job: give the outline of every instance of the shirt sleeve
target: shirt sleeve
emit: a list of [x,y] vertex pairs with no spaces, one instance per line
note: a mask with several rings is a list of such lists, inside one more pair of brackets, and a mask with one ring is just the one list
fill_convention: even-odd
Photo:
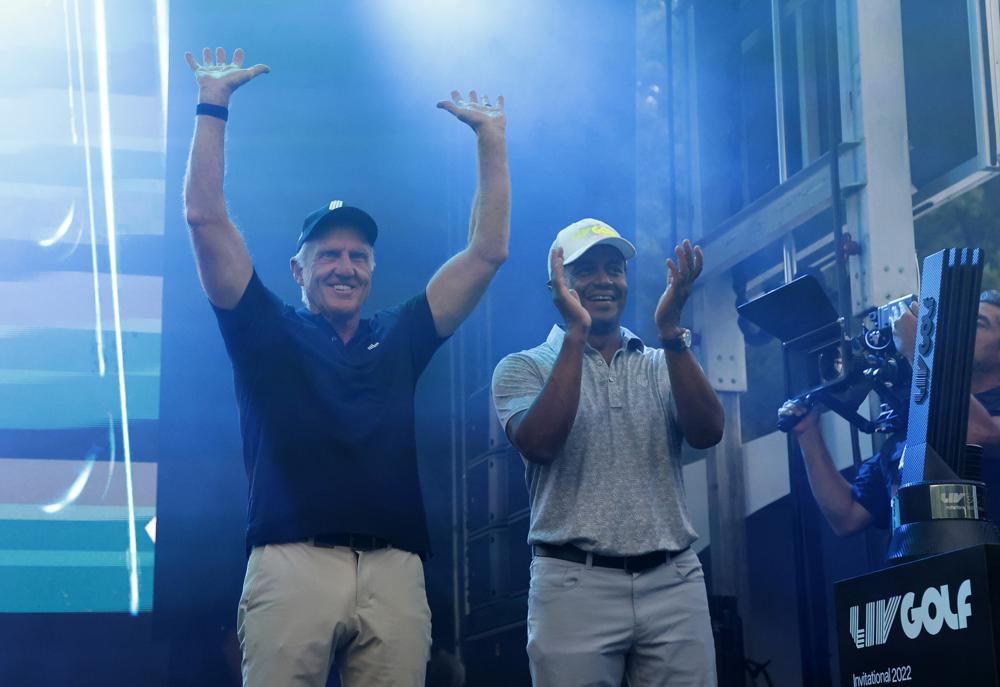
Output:
[[1000,415],[1000,386],[986,391],[975,395],[975,396],[991,416],[996,416]]
[[409,342],[412,364],[415,378],[422,373],[437,350],[450,337],[440,337],[437,333],[430,307],[425,292],[421,292],[403,303],[396,308],[396,313],[399,318],[399,322],[405,327],[409,335]]
[[872,516],[872,524],[882,529],[888,529],[890,524],[890,493],[880,461],[879,455],[875,455],[863,462],[860,466],[852,486],[852,493],[854,500],[861,504]]
[[280,322],[286,307],[279,298],[265,287],[255,270],[244,292],[234,309],[225,309],[212,305],[228,353],[235,366],[240,367],[252,364],[274,346],[280,344],[283,331]]
[[492,377],[492,390],[493,400],[499,421],[505,432],[511,418],[529,408],[542,390],[545,380],[536,364],[520,352],[506,356],[497,366]]

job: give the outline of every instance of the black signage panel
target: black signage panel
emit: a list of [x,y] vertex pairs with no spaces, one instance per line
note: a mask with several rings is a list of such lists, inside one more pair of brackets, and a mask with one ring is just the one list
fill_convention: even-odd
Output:
[[942,686],[963,685],[986,687],[998,685],[997,649],[1000,633],[1000,545],[981,545],[920,560],[836,583],[835,600],[841,682],[846,687],[868,687],[872,685]]

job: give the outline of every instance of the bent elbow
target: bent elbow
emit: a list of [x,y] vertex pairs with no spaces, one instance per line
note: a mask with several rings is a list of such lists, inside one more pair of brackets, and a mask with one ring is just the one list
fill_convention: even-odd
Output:
[[524,459],[529,462],[540,465],[549,465],[555,458],[557,454],[553,451],[547,450],[545,447],[536,445],[522,436],[515,435],[512,439],[512,443]]
[[509,248],[505,245],[498,247],[475,247],[475,254],[478,259],[490,266],[493,271],[498,270],[501,265],[506,262],[509,256]]
[[185,206],[185,213],[186,222],[191,230],[195,230],[202,227],[222,224],[227,221],[228,215],[224,209],[205,209],[204,207],[190,206]]
[[206,216],[204,213],[198,210],[190,208],[186,208],[185,211],[186,223],[190,229],[195,229],[207,223]]
[[706,449],[711,448],[720,443],[724,435],[724,421],[722,417],[717,417],[705,423],[689,434],[685,432],[685,438],[689,444],[696,449]]
[[850,508],[845,512],[837,513],[832,516],[828,515],[827,519],[832,529],[837,536],[843,537],[855,534],[867,528],[871,521],[871,516],[869,512],[852,499]]
[[218,214],[209,213],[199,209],[192,209],[188,208],[185,213],[188,228],[193,231],[209,226],[220,224],[224,221]]
[[505,245],[503,248],[493,252],[488,259],[494,266],[498,268],[508,260],[509,256],[509,249]]
[[717,431],[713,429],[690,437],[686,437],[689,444],[696,449],[706,449],[711,448],[719,444],[723,438],[723,433],[721,429]]
[[835,535],[839,537],[845,537],[857,533],[861,528],[855,523],[839,520],[830,519],[828,521]]

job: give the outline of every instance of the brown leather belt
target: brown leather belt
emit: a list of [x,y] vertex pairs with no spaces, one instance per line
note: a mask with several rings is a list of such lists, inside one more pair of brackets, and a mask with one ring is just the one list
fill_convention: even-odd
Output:
[[555,558],[585,565],[589,554],[593,566],[617,569],[632,573],[642,572],[663,564],[688,550],[690,546],[678,551],[660,550],[634,556],[625,556],[621,557],[592,554],[572,545],[533,544],[533,551],[536,556]]

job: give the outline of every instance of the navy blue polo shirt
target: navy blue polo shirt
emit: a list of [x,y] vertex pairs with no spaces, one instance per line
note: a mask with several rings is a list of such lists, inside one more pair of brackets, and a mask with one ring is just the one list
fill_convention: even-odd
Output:
[[[905,433],[900,432],[891,436],[878,453],[862,463],[852,486],[853,497],[872,515],[872,525],[888,530],[891,522],[891,489],[898,479],[898,465],[905,443]],[[982,465],[982,481],[987,485],[987,515],[995,522],[1000,522],[1000,450],[990,446],[984,453]],[[1000,387],[974,395],[991,416],[1000,416]]]
[[417,466],[414,421],[414,391],[419,376],[444,340],[437,335],[425,292],[362,321],[355,336],[345,345],[325,319],[304,309],[293,309],[264,287],[255,271],[242,298],[233,310],[214,308],[234,372],[245,467],[249,482],[247,547],[296,541],[327,533],[352,533],[381,536],[396,547],[420,554],[430,550]]
[[852,487],[853,498],[863,506],[872,516],[872,524],[883,529],[889,528],[891,520],[891,489],[897,478],[899,461],[906,442],[905,432],[897,432],[886,439],[881,449],[875,454],[860,465]]

